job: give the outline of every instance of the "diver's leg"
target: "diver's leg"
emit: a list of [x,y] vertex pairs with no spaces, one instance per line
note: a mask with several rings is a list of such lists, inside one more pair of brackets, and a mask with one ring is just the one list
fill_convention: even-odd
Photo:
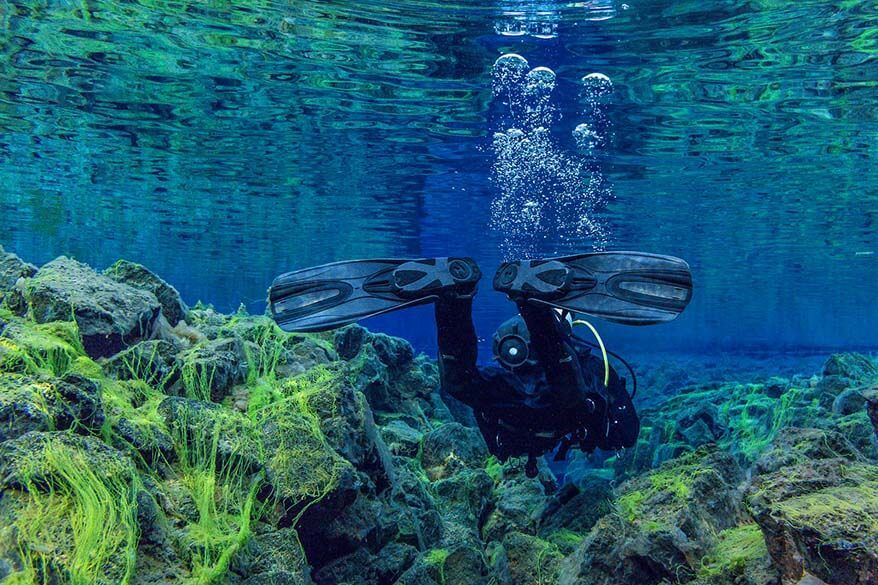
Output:
[[472,404],[477,397],[472,393],[481,378],[477,365],[477,337],[472,318],[472,308],[473,300],[471,296],[467,298],[455,298],[451,297],[441,298],[435,303],[435,313],[437,328],[440,377],[442,387],[454,397],[468,404]]
[[526,301],[516,302],[519,312],[525,321],[530,337],[530,345],[546,375],[547,380],[558,392],[576,394],[579,389],[586,387],[577,354],[569,342],[569,336],[565,331],[554,309],[548,306],[530,304]]

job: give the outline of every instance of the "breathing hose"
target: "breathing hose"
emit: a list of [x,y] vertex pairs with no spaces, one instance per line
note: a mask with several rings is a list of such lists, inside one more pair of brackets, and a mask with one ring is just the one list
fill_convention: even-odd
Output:
[[602,339],[597,330],[592,324],[587,321],[579,319],[572,322],[573,325],[586,325],[591,331],[598,343],[598,345],[601,351],[604,367],[604,386],[609,388],[610,368],[607,351]]

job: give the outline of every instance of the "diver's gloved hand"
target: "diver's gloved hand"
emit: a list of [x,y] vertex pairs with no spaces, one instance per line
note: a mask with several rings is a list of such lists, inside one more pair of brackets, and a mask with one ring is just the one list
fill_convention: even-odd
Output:
[[281,328],[287,331],[322,331],[339,327],[376,315],[445,298],[471,298],[475,293],[481,273],[476,263],[469,257],[451,258],[443,257],[420,259],[381,259],[344,261],[290,272],[277,277],[269,290],[269,305],[272,316]]

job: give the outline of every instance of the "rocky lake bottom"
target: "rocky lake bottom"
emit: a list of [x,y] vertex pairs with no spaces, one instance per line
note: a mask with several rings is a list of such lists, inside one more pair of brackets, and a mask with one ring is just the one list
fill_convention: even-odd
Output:
[[526,478],[522,459],[502,463],[490,456],[468,409],[439,391],[437,364],[402,340],[354,326],[323,334],[286,334],[264,315],[222,314],[205,305],[187,306],[173,287],[141,265],[121,260],[102,272],[63,256],[38,268],[0,248],[0,581],[4,584],[56,583],[95,584],[224,583],[254,585],[402,584],[759,585],[878,584],[878,366],[869,355],[845,353],[824,356],[814,371],[796,373],[778,359],[775,372],[769,357],[753,375],[727,361],[668,360],[637,364],[643,428],[637,446],[620,453],[572,454],[561,482],[543,461],[537,478]]

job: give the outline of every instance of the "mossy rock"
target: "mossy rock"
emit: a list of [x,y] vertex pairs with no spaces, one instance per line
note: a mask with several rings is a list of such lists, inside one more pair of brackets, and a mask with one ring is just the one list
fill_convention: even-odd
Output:
[[702,559],[698,574],[698,583],[705,585],[776,585],[780,583],[779,571],[773,565],[764,537],[758,525],[750,523],[728,529],[720,533],[715,544]]
[[574,553],[562,563],[561,582],[607,585],[621,582],[653,585],[694,579],[700,565],[700,560],[716,543],[716,534],[734,526],[744,516],[737,487],[744,475],[732,456],[713,447],[705,447],[661,466],[658,470],[629,481],[620,486],[616,512],[600,519]]
[[853,353],[842,353],[838,354],[834,354],[828,358],[823,367],[822,374],[825,377],[836,376],[854,381],[865,382],[878,377],[878,367],[871,359],[864,355]]
[[98,372],[100,368],[86,356],[79,334],[78,328],[74,322],[63,322],[59,321],[39,324],[13,317],[0,332],[0,372],[9,372],[61,376],[68,372],[75,371],[83,372],[87,371]]
[[748,493],[748,502],[753,515],[766,537],[768,549],[784,580],[794,582],[802,578],[806,571],[834,585],[852,585],[878,582],[878,492],[878,466],[838,457],[808,461],[755,477]]
[[[37,271],[37,267],[24,261],[15,254],[7,252],[0,245],[0,302],[4,302],[7,296],[16,296],[21,293],[15,289],[16,285],[21,278],[31,278]],[[13,307],[19,304],[19,300],[13,300],[9,305]]]
[[763,455],[754,465],[754,471],[764,474],[781,470],[796,465],[809,463],[815,460],[842,457],[855,461],[862,460],[862,456],[855,446],[843,435],[837,432],[822,429],[789,427],[781,430]]
[[119,260],[104,271],[103,274],[116,281],[153,294],[161,306],[162,314],[172,326],[185,319],[188,309],[176,289],[142,265],[124,260]]
[[455,422],[443,424],[426,434],[423,441],[422,454],[422,465],[432,479],[438,479],[452,475],[455,471],[463,467],[476,468],[483,468],[488,455],[488,450],[483,437],[477,429],[467,427]]
[[254,437],[255,431],[252,421],[240,413],[215,404],[179,397],[166,397],[158,406],[157,412],[161,417],[178,450],[178,455],[184,455],[192,449],[210,449],[221,466],[237,462],[251,470],[257,470],[261,465],[262,448]]
[[247,363],[243,344],[239,338],[222,338],[205,342],[180,354],[178,366],[181,376],[184,391],[187,397],[203,401],[221,402],[230,392],[233,386],[243,383],[247,377]]
[[17,438],[31,431],[63,430],[73,428],[82,432],[98,431],[104,422],[100,389],[94,382],[76,375],[70,375],[63,379],[46,376],[25,376],[0,372],[0,442]]
[[614,510],[613,491],[609,481],[594,480],[580,486],[566,484],[547,501],[542,511],[539,527],[539,536],[551,540],[550,535],[555,534],[568,535],[572,534],[581,536],[589,531],[600,518]]
[[19,552],[14,577],[27,581],[88,583],[107,585],[129,582],[134,569],[139,530],[137,495],[141,489],[141,482],[131,461],[93,436],[78,436],[68,432],[32,432],[0,444],[0,486],[6,489],[0,501],[0,551],[12,547]]
[[121,380],[137,380],[142,381],[151,386],[164,390],[170,389],[180,378],[180,368],[176,361],[177,347],[169,341],[161,340],[147,340],[139,343],[117,354],[103,363],[103,368],[106,374]]
[[43,266],[34,277],[27,280],[24,286],[24,297],[28,307],[28,315],[39,323],[75,319],[86,351],[93,358],[113,355],[127,346],[149,337],[152,333],[161,308],[154,295],[115,281],[96,272],[87,265],[62,256]]
[[557,583],[560,570],[560,562],[564,556],[555,544],[535,536],[516,532],[511,532],[503,537],[502,546],[504,551],[502,572],[507,583],[525,583],[548,584]]

